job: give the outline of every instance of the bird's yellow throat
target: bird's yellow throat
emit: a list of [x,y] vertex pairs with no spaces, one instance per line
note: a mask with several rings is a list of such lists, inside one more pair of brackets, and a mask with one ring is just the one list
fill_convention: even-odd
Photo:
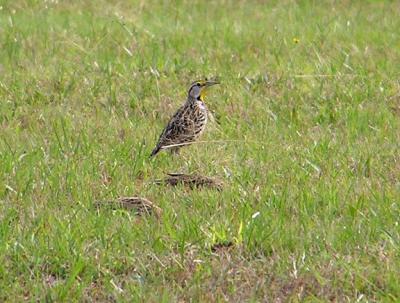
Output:
[[200,100],[203,101],[204,101],[204,99],[206,95],[206,91],[207,90],[203,89],[200,94]]

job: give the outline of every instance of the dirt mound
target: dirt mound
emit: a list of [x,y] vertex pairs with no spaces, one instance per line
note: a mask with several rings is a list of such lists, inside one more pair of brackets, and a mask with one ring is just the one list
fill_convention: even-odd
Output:
[[196,174],[192,174],[172,173],[168,173],[166,178],[162,180],[156,180],[156,184],[165,184],[173,186],[182,185],[186,186],[192,189],[197,188],[207,188],[219,190],[219,191],[223,189],[223,182],[219,179],[203,176]]
[[158,217],[162,214],[162,209],[157,206],[152,202],[145,198],[139,197],[133,196],[135,197],[120,197],[115,200],[111,201],[99,201],[95,202],[95,206],[98,208],[125,209],[130,210],[134,210],[137,215],[147,215],[154,214]]

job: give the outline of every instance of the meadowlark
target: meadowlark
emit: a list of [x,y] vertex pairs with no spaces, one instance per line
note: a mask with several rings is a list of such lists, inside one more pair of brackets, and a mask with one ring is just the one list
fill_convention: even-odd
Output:
[[[189,88],[186,102],[179,108],[169,121],[167,125],[162,132],[157,143],[150,156],[151,157],[155,156],[161,149],[170,147],[172,152],[177,153],[182,146],[195,141],[203,132],[206,126],[207,121],[208,111],[204,101],[205,94],[208,87],[212,86],[220,83],[217,81],[211,81],[206,79],[193,82]],[[178,145],[176,146],[170,146],[172,145]]]

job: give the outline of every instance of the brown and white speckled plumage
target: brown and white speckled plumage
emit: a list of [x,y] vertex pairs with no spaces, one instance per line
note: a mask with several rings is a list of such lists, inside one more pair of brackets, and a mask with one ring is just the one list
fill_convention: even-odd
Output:
[[[219,83],[217,82],[204,80],[206,81],[197,81],[192,84],[189,89],[187,101],[181,106],[169,121],[160,136],[157,144],[151,154],[151,157],[155,155],[163,148],[167,146],[193,142],[198,139],[205,129],[208,117],[208,111],[204,101],[205,89],[210,86]],[[174,152],[178,151],[181,146],[171,147]]]

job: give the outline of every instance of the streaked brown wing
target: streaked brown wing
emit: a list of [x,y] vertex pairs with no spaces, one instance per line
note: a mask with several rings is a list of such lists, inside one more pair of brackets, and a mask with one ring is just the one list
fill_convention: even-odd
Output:
[[161,147],[164,146],[182,143],[189,142],[194,139],[194,122],[191,113],[190,114],[191,109],[184,105],[171,119],[164,130],[159,140],[159,144]]

